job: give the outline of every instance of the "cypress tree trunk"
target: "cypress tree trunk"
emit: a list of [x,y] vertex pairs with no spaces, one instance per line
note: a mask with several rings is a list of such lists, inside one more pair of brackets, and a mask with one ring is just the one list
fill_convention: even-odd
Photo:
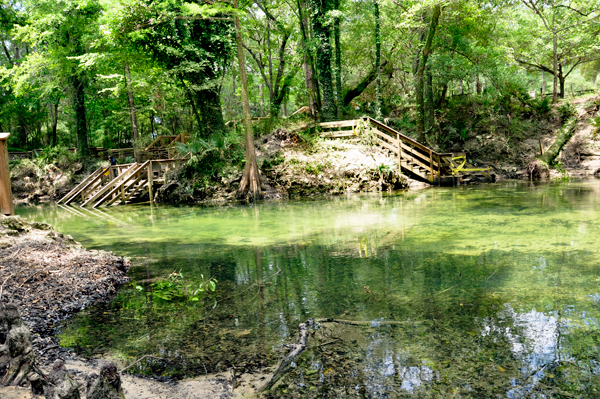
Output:
[[[334,33],[335,55],[335,74],[336,94],[338,109],[338,118],[342,107],[340,106],[342,98],[342,92],[341,69],[341,58],[340,35],[340,18],[336,16],[334,19]],[[340,5],[339,0],[334,0],[334,6],[335,10],[339,11]]]
[[77,140],[77,151],[81,158],[88,158],[90,154],[88,139],[85,103],[85,91],[83,78],[74,70],[71,79],[74,92],[73,106],[75,115]]
[[332,120],[336,117],[336,109],[331,65],[332,51],[330,41],[331,31],[330,27],[325,20],[327,12],[331,10],[330,3],[331,0],[312,0],[315,11],[313,15],[313,29],[317,45],[316,64],[320,79],[320,85],[322,89],[322,97],[323,102],[321,115],[321,119],[325,121]]
[[[244,113],[244,124],[246,132],[246,146],[245,150],[246,162],[243,174],[237,194],[237,198],[247,198],[252,195],[254,199],[262,198],[260,177],[256,159],[254,144],[253,130],[250,111],[245,61],[242,42],[240,22],[237,13],[234,16],[234,20],[236,35],[236,40],[242,89],[242,98]],[[238,10],[238,0],[234,0],[234,8]]]
[[381,50],[380,27],[380,17],[378,0],[374,0],[375,33],[375,47],[376,51],[375,58],[376,82],[376,119],[381,119],[382,115],[382,107],[381,84],[381,69],[380,65],[381,61]]
[[137,117],[134,98],[133,93],[131,75],[129,66],[127,62],[125,64],[125,75],[127,87],[128,102],[129,106],[130,114],[130,118],[132,126],[132,133],[134,144],[134,151],[136,162],[141,163],[142,159],[141,154],[139,150],[137,140],[138,142],[139,135]]
[[424,140],[425,122],[424,86],[424,73],[428,58],[431,53],[432,43],[439,20],[441,12],[441,6],[438,4],[432,7],[432,16],[426,42],[422,51],[422,58],[419,63],[417,73],[416,97],[417,109],[417,135],[419,140]]

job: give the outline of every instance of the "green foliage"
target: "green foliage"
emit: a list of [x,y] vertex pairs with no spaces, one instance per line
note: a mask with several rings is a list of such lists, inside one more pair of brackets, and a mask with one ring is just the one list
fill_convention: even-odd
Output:
[[244,149],[242,139],[237,131],[232,130],[224,135],[216,134],[206,139],[199,138],[195,138],[186,144],[177,143],[177,150],[181,156],[189,158],[184,166],[179,172],[180,177],[189,181],[188,186],[195,190],[200,190],[209,187],[211,183],[218,180],[222,172],[231,167],[241,167],[244,159]]
[[80,160],[78,154],[70,150],[63,146],[59,145],[58,146],[46,148],[41,151],[36,158],[37,161],[44,164],[52,164],[57,166],[60,168],[68,168],[74,163]]
[[[198,284],[194,284],[190,282],[186,282],[181,271],[177,272],[173,271],[168,277],[160,279],[151,284],[152,294],[156,299],[164,301],[176,301],[197,302],[201,300],[206,293],[215,292],[217,280],[213,278],[205,280],[203,274],[201,277],[202,281]],[[145,290],[141,285],[135,285],[135,289],[142,294]]]
[[556,109],[560,118],[563,122],[567,121],[569,118],[576,115],[576,111],[574,107],[568,102],[566,102],[562,104]]
[[553,166],[560,174],[560,176],[554,178],[555,183],[556,182],[567,182],[571,180],[572,178],[568,172],[564,169],[564,165],[559,161],[557,161]]

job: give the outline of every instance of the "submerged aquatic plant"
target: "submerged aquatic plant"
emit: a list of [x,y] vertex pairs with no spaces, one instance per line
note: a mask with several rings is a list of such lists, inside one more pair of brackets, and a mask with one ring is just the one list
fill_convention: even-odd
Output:
[[[195,285],[191,283],[185,283],[183,275],[181,272],[174,271],[166,278],[162,278],[151,284],[153,296],[158,299],[166,301],[171,301],[184,300],[190,302],[196,302],[200,300],[205,292],[215,292],[217,280],[214,277],[204,281],[204,275],[201,275],[202,282],[198,285]],[[144,288],[139,285],[134,286],[138,292],[143,292]]]

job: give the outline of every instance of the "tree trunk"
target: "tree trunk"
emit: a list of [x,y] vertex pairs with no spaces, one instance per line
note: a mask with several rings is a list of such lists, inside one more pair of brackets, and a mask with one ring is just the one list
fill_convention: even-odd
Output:
[[224,134],[226,130],[223,118],[220,97],[218,88],[214,87],[203,89],[196,91],[196,102],[201,119],[201,125],[199,129],[203,137],[208,137],[214,134]]
[[441,6],[438,4],[432,7],[432,16],[428,33],[425,45],[422,51],[422,58],[419,63],[418,67],[417,76],[416,99],[417,107],[417,136],[419,140],[424,140],[425,120],[424,87],[424,74],[429,55],[431,55],[433,38],[438,24],[441,11]]
[[557,35],[555,32],[553,35],[553,101],[555,104],[558,100],[558,66],[557,43]]
[[[260,177],[256,159],[254,144],[254,136],[250,112],[245,61],[242,42],[240,22],[237,13],[234,13],[234,20],[236,35],[236,40],[241,81],[243,109],[244,109],[244,124],[246,132],[246,147],[245,152],[246,162],[245,167],[238,191],[236,196],[239,198],[250,198],[257,199],[262,198]],[[234,8],[238,10],[238,0],[234,0]]]
[[448,85],[449,84],[445,83],[443,84],[442,85],[442,89],[440,95],[440,96],[436,105],[437,109],[441,109],[443,106],[444,105],[448,89]]
[[76,123],[77,145],[77,149],[78,153],[81,158],[88,158],[90,155],[88,140],[87,125],[85,103],[85,91],[84,82],[81,76],[74,70],[71,79],[74,92],[74,98],[73,105]]
[[578,125],[578,120],[576,117],[572,117],[562,126],[557,136],[555,141],[545,152],[540,159],[548,164],[548,165],[552,165],[562,149],[568,142],[574,134]]
[[322,89],[323,102],[321,116],[321,120],[325,121],[334,120],[337,114],[333,86],[331,62],[332,54],[330,40],[331,32],[331,28],[326,22],[326,14],[331,10],[330,3],[331,0],[325,0],[322,2],[318,0],[312,0],[314,9],[313,20],[313,29],[317,45],[317,57],[316,62],[320,80],[320,85]]
[[426,124],[425,128],[428,130],[434,126],[434,109],[433,84],[433,79],[431,70],[431,66],[427,66],[426,73],[426,77],[427,79],[425,92],[426,100]]
[[309,101],[309,106],[311,117],[316,118],[317,107],[316,100],[316,88],[313,71],[314,71],[312,58],[307,44],[308,40],[307,30],[308,22],[304,11],[306,8],[306,4],[304,0],[298,0],[297,3],[300,27],[302,38],[303,60],[303,64],[306,86],[308,91]]
[[559,98],[564,99],[565,97],[565,83],[566,77],[563,75],[562,64],[559,64],[558,69],[559,90],[559,95],[558,93]]
[[57,100],[54,104],[51,104],[50,109],[52,110],[51,115],[52,119],[51,124],[52,133],[51,138],[52,146],[56,146],[57,144],[57,129],[58,113],[59,101],[61,100]]
[[482,92],[482,86],[480,80],[479,74],[477,74],[476,81],[476,90],[477,94],[481,94]]
[[[335,74],[336,94],[338,109],[338,117],[340,117],[339,112],[340,114],[342,107],[338,105],[340,105],[342,98],[342,92],[341,69],[341,58],[340,35],[340,18],[335,16],[334,21],[334,33],[335,55]],[[334,8],[339,11],[340,5],[339,0],[334,0]]]
[[374,0],[374,7],[375,29],[375,60],[376,82],[376,119],[380,120],[382,117],[382,108],[381,85],[381,69],[380,65],[381,51],[380,26],[380,22],[379,7],[378,0]]
[[125,77],[127,85],[127,93],[129,106],[131,125],[132,123],[132,132],[134,152],[136,162],[141,163],[142,161],[142,155],[138,146],[139,133],[138,128],[137,115],[133,93],[131,75],[129,65],[126,61],[125,66]]
[[[350,89],[345,92],[343,99],[343,103],[346,108],[353,99],[359,96],[377,76],[377,70],[374,66],[369,72],[355,87]],[[386,59],[380,66],[380,70],[388,64]]]
[[542,80],[541,93],[542,97],[545,96],[546,88],[545,80],[544,71],[542,71]]

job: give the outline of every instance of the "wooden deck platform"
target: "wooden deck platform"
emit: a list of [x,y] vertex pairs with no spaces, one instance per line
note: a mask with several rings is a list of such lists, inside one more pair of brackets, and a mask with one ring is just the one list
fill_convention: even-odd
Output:
[[453,153],[439,153],[401,133],[393,129],[381,122],[369,117],[353,120],[329,122],[317,124],[323,131],[323,137],[335,138],[362,137],[366,135],[371,135],[377,145],[387,150],[397,158],[398,165],[401,172],[415,179],[432,184],[454,184],[468,181],[472,176],[489,176],[489,168],[476,168],[466,162],[466,154],[461,152]]

